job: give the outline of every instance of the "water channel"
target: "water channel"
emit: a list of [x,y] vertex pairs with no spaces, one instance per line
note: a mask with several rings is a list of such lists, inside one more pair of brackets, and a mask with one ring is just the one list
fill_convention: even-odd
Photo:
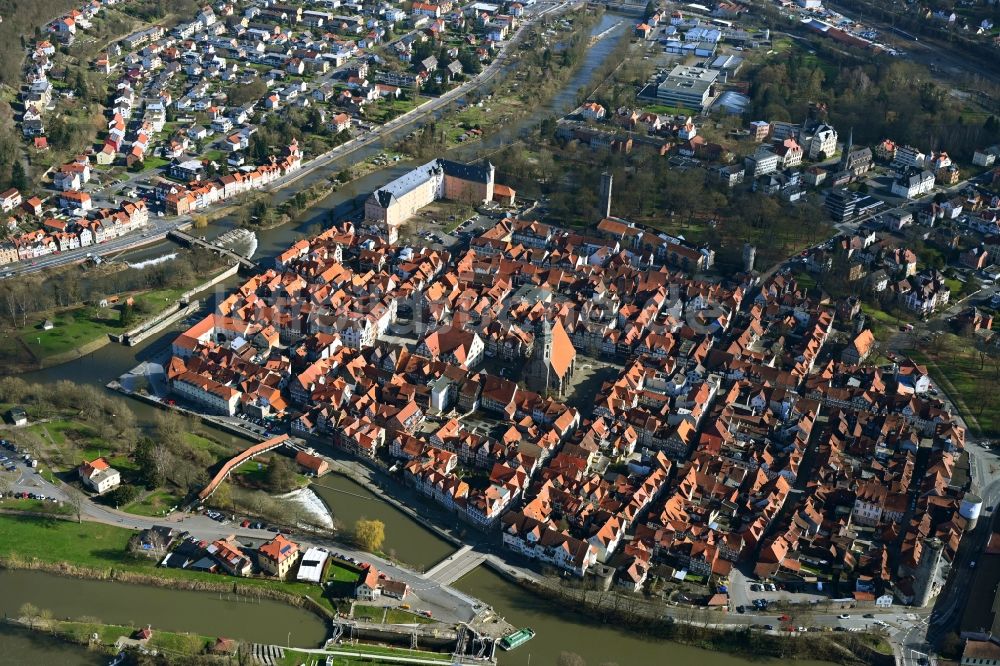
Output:
[[256,642],[313,647],[321,645],[327,634],[325,622],[313,613],[273,600],[254,600],[224,593],[178,590],[114,582],[76,579],[35,571],[0,571],[0,614],[16,615],[23,604],[30,603],[41,609],[52,611],[54,617],[77,619],[86,616],[108,623],[135,626],[152,625],[154,629],[191,633]]
[[[284,643],[290,627],[294,633],[293,645],[319,641],[323,630],[318,620],[300,616],[301,611],[283,605],[279,608],[221,600],[208,593],[183,592],[102,582],[69,580],[43,574],[19,572],[0,574],[0,610],[13,613],[25,600],[54,611],[57,616],[92,615],[107,621],[151,623],[156,627]],[[539,600],[482,567],[460,580],[456,587],[486,601],[516,626],[532,626],[539,635],[519,651],[501,654],[500,666],[554,666],[560,652],[567,649],[585,657],[590,666],[611,661],[622,666],[671,663],[711,666],[743,666],[764,663],[662,642],[649,641],[607,626],[595,626],[581,616]],[[330,474],[315,489],[345,526],[363,516],[386,522],[386,549],[396,551],[401,559],[418,568],[426,568],[452,551],[451,546],[349,479]],[[141,361],[162,354],[179,331],[176,327],[131,348],[112,344],[74,362],[24,375],[26,380],[44,383],[61,379],[104,385]],[[344,186],[315,205],[302,222],[258,233],[258,259],[274,256],[316,224],[324,226],[352,211],[369,192],[412,167],[411,163],[401,163]],[[629,29],[632,19],[627,19],[613,33],[590,48],[580,69],[554,98],[534,113],[476,145],[459,147],[448,156],[454,159],[471,159],[479,153],[511,143],[519,133],[547,117],[568,112],[575,104],[578,89],[589,82],[594,70],[609,56],[622,32]],[[6,649],[9,642],[21,660],[5,662],[10,653],[0,656],[0,663],[47,663],[90,664],[87,654],[35,639],[7,629],[0,629],[0,641]],[[129,253],[125,258],[135,262],[176,251],[173,244],[163,243]],[[140,424],[150,424],[155,410],[142,402],[129,402]],[[216,237],[235,225],[235,220],[223,218],[204,232],[208,237]],[[592,30],[595,35],[616,24],[622,17],[608,14]],[[207,426],[199,426],[219,440],[240,443],[240,438]],[[371,146],[349,156],[353,164],[381,151],[379,146]],[[307,176],[313,183],[343,167],[333,165],[329,171]],[[796,666],[817,666],[816,662],[796,662]]]
[[417,570],[427,570],[455,551],[455,547],[417,523],[404,514],[349,478],[334,473],[320,479],[312,485],[313,490],[321,497],[334,514],[335,519],[340,525],[349,527],[361,518],[378,519],[386,524],[386,538],[382,550]]

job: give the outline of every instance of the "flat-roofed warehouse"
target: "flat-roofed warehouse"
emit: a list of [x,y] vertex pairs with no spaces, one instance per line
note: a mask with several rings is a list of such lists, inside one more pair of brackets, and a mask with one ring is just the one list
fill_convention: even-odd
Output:
[[719,76],[719,72],[715,70],[691,66],[678,65],[674,67],[657,87],[657,99],[671,106],[703,111],[710,105],[715,96],[715,84]]

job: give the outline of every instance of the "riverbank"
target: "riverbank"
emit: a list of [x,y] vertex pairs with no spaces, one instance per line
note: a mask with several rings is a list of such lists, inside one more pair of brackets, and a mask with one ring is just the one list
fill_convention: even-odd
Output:
[[746,625],[728,625],[713,621],[712,615],[721,621],[721,613],[691,609],[689,616],[682,618],[664,614],[662,605],[658,608],[647,606],[644,601],[634,596],[568,586],[558,579],[545,579],[540,584],[518,578],[518,585],[533,595],[561,607],[571,606],[583,614],[604,624],[614,624],[645,639],[661,640],[750,659],[766,658],[787,660],[816,659],[852,666],[862,664],[889,666],[893,661],[892,656],[877,652],[870,647],[877,641],[863,634],[843,634],[823,633],[812,635],[783,636],[773,631],[762,631]]
[[16,517],[2,515],[0,519],[0,570],[38,571],[81,580],[110,581],[180,590],[225,593],[256,600],[268,599],[306,610],[327,621],[335,617],[336,610],[331,601],[322,595],[322,590],[312,585],[259,578],[229,578],[214,574],[175,569],[158,568],[153,560],[131,558],[127,553],[128,541],[135,532],[128,529],[96,523],[82,523],[22,516]]
[[138,640],[131,638],[146,627],[105,624],[87,621],[59,620],[51,618],[51,611],[47,609],[30,609],[29,615],[5,619],[6,624],[28,631],[50,636],[67,643],[82,646],[93,652],[98,652],[108,657],[120,652],[119,646],[140,647],[172,657],[190,657],[203,654],[217,642],[215,638],[189,633],[170,632],[156,629],[148,639]]
[[[120,267],[112,274],[96,269],[86,273],[79,268],[53,272],[42,278],[22,278],[22,283],[12,283],[12,294],[21,291],[48,292],[50,286],[74,294],[69,305],[54,307],[49,303],[39,306],[34,305],[14,322],[7,320],[0,331],[0,360],[7,372],[22,373],[59,366],[92,354],[111,343],[144,338],[162,330],[172,323],[171,317],[183,309],[183,294],[196,293],[233,274],[229,265],[212,260],[209,280],[205,281],[193,271],[183,273],[184,278],[157,278],[163,275],[164,267],[153,265],[143,268]],[[87,279],[113,285],[123,271],[136,271],[124,281],[132,288],[112,288],[110,293],[100,292],[92,296],[80,290],[79,284],[67,289],[60,282]],[[141,271],[151,271],[154,279]],[[174,273],[186,267],[177,267]]]
[[[447,108],[430,128],[435,134],[431,136],[418,135],[399,143],[397,149],[414,157],[424,159],[440,151],[480,143],[537,112],[540,106],[547,105],[584,64],[586,50],[594,38],[593,31],[604,15],[603,8],[594,11],[572,15],[573,24],[554,33],[545,23],[536,24],[529,33],[519,37],[521,49],[503,69],[503,74],[487,94],[476,101],[465,99],[458,108]],[[617,24],[601,33],[615,30]]]

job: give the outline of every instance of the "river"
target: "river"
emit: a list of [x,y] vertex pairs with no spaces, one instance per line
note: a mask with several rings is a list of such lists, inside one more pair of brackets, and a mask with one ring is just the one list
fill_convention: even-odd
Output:
[[343,528],[349,528],[360,518],[378,519],[386,524],[386,537],[383,546],[384,552],[417,570],[426,570],[456,550],[451,544],[428,530],[354,481],[338,474],[330,474],[314,482],[311,487],[324,501],[334,514],[335,521]]
[[309,611],[271,600],[250,600],[233,594],[180,590],[107,581],[84,580],[35,571],[0,571],[0,614],[16,615],[23,604],[30,603],[41,609],[52,611],[54,617],[77,619],[86,616],[111,624],[123,624],[135,626],[151,625],[156,629],[284,645],[288,642],[298,647],[318,647],[327,636],[325,621]]
[[[518,666],[531,661],[538,666],[553,666],[561,650],[571,650],[583,655],[591,666],[611,661],[622,666],[671,662],[679,664],[699,663],[705,666],[744,666],[763,663],[669,643],[649,641],[609,627],[596,626],[565,608],[556,608],[526,593],[482,567],[461,580],[456,586],[490,604],[515,625],[534,627],[539,635],[519,651],[501,654],[500,666]],[[253,626],[257,607],[210,599],[203,600],[215,610],[204,614],[183,596],[163,607],[148,603],[151,594],[189,595],[194,593],[130,587],[112,583],[86,582],[92,585],[113,586],[114,593],[79,596],[88,602],[67,601],[67,616],[76,612],[111,619],[147,621],[161,627],[224,633],[223,615],[233,619],[232,637],[240,637],[244,628]],[[386,549],[396,551],[401,559],[418,568],[426,568],[453,551],[450,545],[347,478],[333,475],[324,478],[315,489],[331,507],[337,520],[346,526],[362,516],[381,519],[386,525]],[[316,225],[325,226],[351,212],[373,190],[412,167],[414,163],[400,163],[350,183],[317,203],[301,222],[258,233],[259,247],[255,258],[268,260]],[[105,384],[143,360],[164,353],[180,328],[176,327],[131,348],[111,344],[78,361],[24,375],[29,380],[44,383],[66,378],[75,382]],[[452,159],[470,159],[508,143],[546,117],[563,114],[574,108],[578,89],[589,82],[594,70],[611,54],[622,32],[632,25],[628,19],[611,34],[590,48],[580,69],[554,98],[531,115],[479,143],[458,148],[448,153]],[[313,636],[299,621],[296,609],[285,607],[269,615],[265,632],[252,638],[284,643],[286,626],[295,624],[295,643]],[[22,588],[17,605],[29,600],[62,616],[61,595],[47,596],[63,586],[82,582],[57,578],[33,588]],[[175,251],[177,246],[166,242],[124,256],[131,261],[147,259]],[[130,404],[141,423],[151,424],[154,408],[133,400]],[[210,238],[220,235],[235,225],[233,218],[223,218],[203,232]],[[592,29],[595,35],[614,25],[621,17],[608,14]],[[349,159],[354,164],[381,150],[376,145],[353,154]],[[200,426],[217,438],[240,442],[239,438],[206,426]],[[111,603],[107,611],[92,607],[91,601],[108,598]],[[306,176],[313,182],[344,167],[335,164],[328,172]],[[34,658],[25,661],[47,663],[41,651],[36,657],[24,646]],[[796,662],[796,666],[817,666],[811,662]],[[220,289],[238,283],[238,276]],[[121,615],[115,614],[121,602]]]
[[109,659],[95,653],[88,652],[84,647],[65,643],[48,635],[0,623],[0,666],[20,666],[50,664],[57,664],[61,666],[104,666]]
[[601,666],[608,664],[627,666],[661,665],[666,664],[712,666],[776,666],[790,663],[794,666],[833,666],[826,662],[747,659],[670,642],[647,639],[609,626],[596,624],[590,619],[527,593],[485,567],[480,567],[458,581],[455,588],[488,601],[499,615],[517,627],[530,627],[536,631],[536,637],[513,652],[500,652],[499,666],[556,665],[561,652],[572,652],[584,657],[588,666]]
[[[327,227],[333,219],[341,219],[361,204],[371,191],[411,169],[417,162],[400,162],[388,168],[373,173],[340,187],[310,208],[303,220],[271,229],[257,232],[259,246],[254,258],[267,266],[272,258],[315,227]],[[470,160],[510,143],[522,132],[535,126],[547,117],[563,115],[575,107],[578,90],[589,83],[595,71],[613,51],[621,34],[629,29],[632,19],[626,18],[616,29],[588,49],[583,62],[575,74],[546,104],[540,106],[531,114],[479,142],[457,146],[449,151],[448,157],[458,160]],[[105,384],[136,365],[137,361],[147,359],[163,352],[182,328],[180,323],[132,348],[112,344],[73,362],[23,375],[30,381],[46,382],[65,378],[76,382]],[[362,161],[382,150],[377,144],[359,150],[327,169],[308,174],[304,179],[313,182],[338,171],[345,166]],[[119,258],[132,262],[148,260],[176,252],[177,246],[171,242],[163,242],[123,254]],[[201,234],[209,238],[215,238],[238,225],[234,216],[227,216],[209,225]],[[205,301],[239,284],[244,278],[235,276],[229,280],[195,297]],[[622,20],[622,16],[606,13],[592,30],[591,35],[598,35]]]

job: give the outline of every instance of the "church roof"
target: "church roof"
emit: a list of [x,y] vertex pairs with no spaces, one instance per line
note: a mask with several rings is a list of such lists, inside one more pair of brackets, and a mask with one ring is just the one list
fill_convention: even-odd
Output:
[[561,322],[557,319],[552,327],[551,364],[554,371],[561,378],[566,378],[569,369],[576,355],[576,352]]

